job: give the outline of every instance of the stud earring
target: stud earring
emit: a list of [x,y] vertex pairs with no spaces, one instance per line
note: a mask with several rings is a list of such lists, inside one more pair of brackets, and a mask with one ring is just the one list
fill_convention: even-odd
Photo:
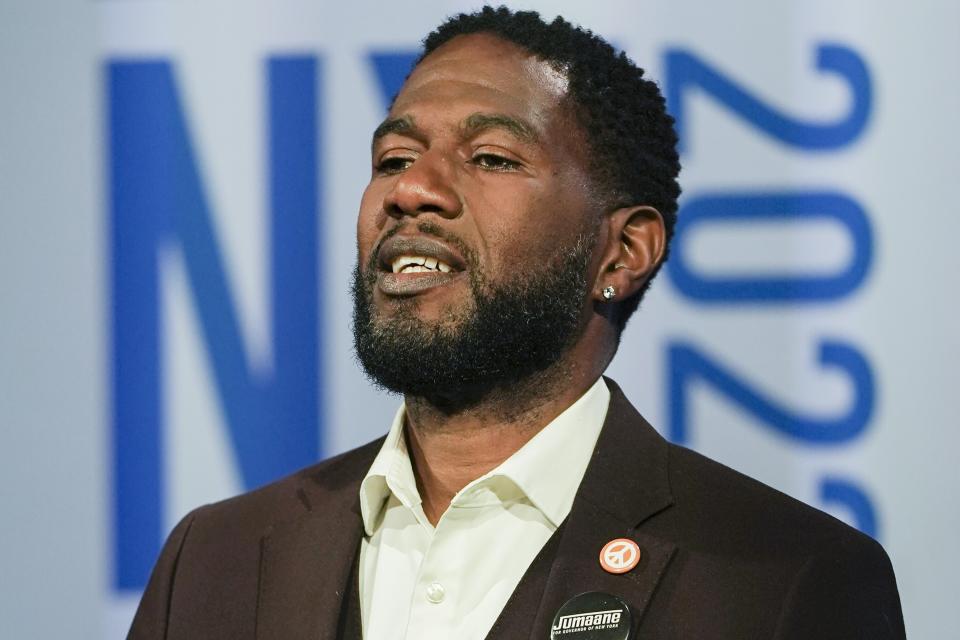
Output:
[[604,300],[608,301],[613,300],[616,295],[616,289],[611,285],[609,285],[602,290],[602,295]]

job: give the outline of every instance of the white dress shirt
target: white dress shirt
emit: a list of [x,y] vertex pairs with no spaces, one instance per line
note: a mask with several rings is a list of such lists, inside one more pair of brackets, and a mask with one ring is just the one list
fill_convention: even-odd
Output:
[[458,491],[434,528],[425,516],[403,434],[404,406],[399,409],[385,441],[360,487],[360,500],[365,533],[360,552],[360,595],[363,635],[368,640],[469,640],[484,639],[533,559],[568,514],[606,416],[610,392],[601,378],[580,398],[503,463]]

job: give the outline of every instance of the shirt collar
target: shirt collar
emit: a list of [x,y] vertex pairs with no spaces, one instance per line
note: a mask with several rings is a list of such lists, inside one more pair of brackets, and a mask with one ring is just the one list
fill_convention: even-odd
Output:
[[[501,465],[467,485],[457,496],[463,495],[474,487],[502,478],[509,479],[556,527],[567,517],[591,456],[606,416],[610,393],[602,378],[598,378],[588,391],[547,425]],[[366,535],[372,535],[388,497],[392,493],[407,508],[418,512],[421,502],[403,433],[405,410],[402,404],[396,414],[390,430],[378,454],[361,484],[360,491],[360,505]]]
[[382,446],[360,486],[360,505],[365,531],[368,536],[372,534],[385,503],[391,491],[406,508],[414,509],[422,503],[417,487],[403,432],[405,417],[405,404],[401,404],[396,413],[391,427]]
[[514,482],[527,497],[555,526],[559,526],[568,514],[591,457],[605,419],[611,393],[601,377],[592,387],[509,458],[487,475],[507,477]]

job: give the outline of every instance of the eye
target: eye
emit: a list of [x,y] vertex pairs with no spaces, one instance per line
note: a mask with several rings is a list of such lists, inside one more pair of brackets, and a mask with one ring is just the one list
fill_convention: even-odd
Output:
[[399,156],[393,156],[382,159],[375,167],[377,173],[389,175],[399,173],[407,169],[414,162],[414,158]]
[[470,161],[484,170],[493,171],[512,171],[520,168],[520,163],[500,155],[489,153],[482,153],[474,156]]

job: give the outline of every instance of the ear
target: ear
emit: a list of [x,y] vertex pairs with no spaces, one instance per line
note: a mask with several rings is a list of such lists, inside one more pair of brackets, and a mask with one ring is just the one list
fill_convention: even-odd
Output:
[[[607,216],[608,227],[607,244],[604,250],[593,293],[594,299],[600,302],[613,302],[628,298],[642,288],[664,256],[666,241],[666,233],[662,215],[655,208],[648,206],[636,206],[617,209]],[[616,296],[611,300],[605,298],[602,291],[609,286],[613,287]]]

